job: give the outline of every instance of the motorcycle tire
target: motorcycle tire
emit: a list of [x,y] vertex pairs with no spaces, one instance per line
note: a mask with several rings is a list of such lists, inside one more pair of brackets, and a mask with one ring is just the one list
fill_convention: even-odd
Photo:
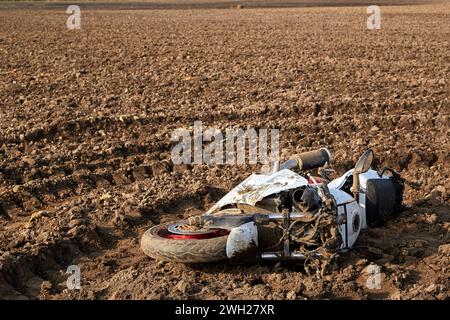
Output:
[[171,238],[161,235],[167,232],[168,228],[172,223],[168,223],[155,226],[147,230],[143,235],[141,239],[141,248],[146,255],[157,260],[169,262],[190,263],[200,263],[221,261],[227,259],[226,250],[226,244],[228,236],[228,232],[220,232],[209,235],[212,237],[199,239],[191,238]]

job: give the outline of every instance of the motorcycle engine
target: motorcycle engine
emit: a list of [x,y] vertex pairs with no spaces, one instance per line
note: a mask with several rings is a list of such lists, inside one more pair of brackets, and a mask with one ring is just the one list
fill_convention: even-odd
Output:
[[320,205],[320,198],[318,193],[316,189],[308,186],[304,187],[295,190],[292,194],[292,200],[294,208],[302,212],[312,212],[318,209]]

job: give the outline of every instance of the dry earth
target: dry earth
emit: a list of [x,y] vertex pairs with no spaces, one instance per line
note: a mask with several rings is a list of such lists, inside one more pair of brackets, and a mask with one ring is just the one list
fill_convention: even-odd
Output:
[[[450,3],[382,7],[382,30],[366,30],[366,7],[254,8],[235,9],[127,10],[118,7],[82,8],[82,30],[67,31],[65,9],[1,4],[0,18],[0,298],[89,299],[311,299],[335,298],[368,299],[449,299],[450,221],[449,135]],[[140,252],[139,237],[152,225],[200,213],[256,168],[248,166],[173,166],[170,160],[172,130],[191,127],[195,119],[221,130],[230,127],[281,128],[281,156],[325,146],[332,150],[339,173],[351,167],[365,147],[374,148],[378,165],[393,165],[408,182],[404,195],[410,208],[385,227],[365,231],[358,242],[359,248],[341,256],[338,267],[326,276],[308,275],[296,264],[268,264],[238,265],[229,263],[189,266],[154,261]],[[68,291],[66,267],[78,263],[82,273],[82,290]],[[382,273],[382,289],[370,290],[365,286],[368,265],[380,265]]]

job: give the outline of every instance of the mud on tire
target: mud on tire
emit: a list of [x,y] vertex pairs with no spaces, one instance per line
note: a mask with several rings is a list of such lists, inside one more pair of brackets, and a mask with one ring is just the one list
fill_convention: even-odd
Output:
[[158,233],[162,230],[168,227],[171,223],[158,225],[147,230],[143,235],[141,239],[141,247],[145,254],[154,259],[168,262],[195,263],[214,262],[227,259],[226,252],[226,243],[228,235],[213,238],[203,239],[172,239],[161,237]]

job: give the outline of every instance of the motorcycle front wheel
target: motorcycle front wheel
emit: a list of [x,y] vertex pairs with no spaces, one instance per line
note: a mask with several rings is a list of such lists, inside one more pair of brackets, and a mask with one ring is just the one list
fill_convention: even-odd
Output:
[[152,227],[145,232],[141,239],[141,247],[146,255],[157,260],[170,262],[189,263],[200,263],[221,261],[227,259],[226,250],[226,242],[228,237],[229,231],[224,229],[209,229],[197,231],[195,230],[189,231],[177,232],[177,226],[183,226],[183,221],[180,222],[163,224]]

